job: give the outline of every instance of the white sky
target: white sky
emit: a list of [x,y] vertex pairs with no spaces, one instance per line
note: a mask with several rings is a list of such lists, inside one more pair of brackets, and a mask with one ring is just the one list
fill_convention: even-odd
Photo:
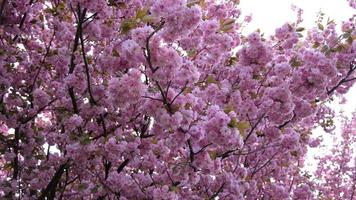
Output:
[[[252,22],[244,29],[244,33],[246,34],[255,30],[260,29],[262,33],[269,35],[273,34],[276,28],[281,26],[286,22],[295,22],[297,18],[296,12],[291,11],[291,5],[295,5],[304,10],[302,17],[303,17],[303,21],[301,25],[306,28],[311,28],[315,26],[317,18],[317,12],[322,11],[325,15],[325,20],[329,17],[335,21],[339,26],[343,20],[344,21],[348,20],[352,15],[356,14],[356,11],[351,8],[346,0],[241,0],[240,7],[243,15],[248,15],[252,13]],[[313,132],[314,136],[323,136],[324,140],[322,144],[326,145],[326,148],[309,149],[308,158],[306,164],[306,170],[313,171],[316,167],[316,162],[313,162],[313,157],[316,155],[324,154],[330,147],[335,140],[335,136],[325,133],[320,127]],[[343,111],[345,115],[350,116],[352,112],[356,111],[356,85],[346,94],[347,103],[343,105],[339,105],[337,100],[330,105],[337,111]],[[341,130],[339,121],[335,131],[337,136]]]
[[341,21],[346,20],[356,13],[352,8],[348,6],[348,2],[345,0],[241,0],[239,8],[240,7],[244,15],[252,14],[253,20],[252,22],[246,30],[255,30],[259,28],[267,34],[273,33],[276,28],[282,25],[286,22],[294,22],[296,18],[296,14],[291,10],[291,5],[295,5],[300,8],[304,9],[303,16],[304,21],[302,25],[307,28],[313,27],[317,18],[317,14],[320,10],[326,14],[326,17],[329,17],[337,22]]

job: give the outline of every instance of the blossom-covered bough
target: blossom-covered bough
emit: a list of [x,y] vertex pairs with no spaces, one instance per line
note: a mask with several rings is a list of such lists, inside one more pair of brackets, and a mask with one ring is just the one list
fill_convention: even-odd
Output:
[[[237,1],[189,0],[62,0],[1,0],[0,7],[0,194],[2,199],[301,199],[355,199],[355,167],[344,166],[345,158],[351,158],[355,132],[351,125],[345,126],[344,142],[330,158],[321,157],[316,176],[321,180],[316,182],[302,171],[308,147],[317,145],[310,132],[318,125],[329,131],[333,130],[333,111],[325,103],[336,95],[341,96],[349,90],[355,81],[356,34],[354,17],[342,23],[342,30],[337,30],[334,21],[321,21],[316,28],[305,30],[300,25],[300,10],[296,22],[287,23],[278,29],[272,37],[266,37],[257,31],[246,36],[241,33],[241,28],[250,18],[242,19]],[[341,172],[328,167],[330,160],[340,167]],[[355,1],[351,0],[350,5],[356,8]]]

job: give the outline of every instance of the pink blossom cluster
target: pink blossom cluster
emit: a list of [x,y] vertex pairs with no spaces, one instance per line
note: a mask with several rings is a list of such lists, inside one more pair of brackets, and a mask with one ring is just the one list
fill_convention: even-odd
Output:
[[[306,31],[300,26],[302,10],[296,8],[298,21],[282,24],[270,38],[258,31],[245,35],[241,33],[241,28],[251,21],[251,16],[243,17],[237,1],[193,0],[133,0],[129,1],[105,0],[79,0],[47,1],[1,0],[0,8],[0,199],[215,199],[299,199],[355,199],[355,169],[349,161],[355,159],[352,153],[355,135],[354,124],[345,123],[341,144],[335,147],[331,155],[319,156],[317,172],[311,176],[303,170],[308,148],[318,148],[322,138],[313,138],[312,129],[318,125],[328,132],[335,130],[334,113],[327,103],[349,91],[356,79],[356,42],[355,17],[345,20],[339,30],[332,20]],[[354,1],[349,1],[354,8]]]

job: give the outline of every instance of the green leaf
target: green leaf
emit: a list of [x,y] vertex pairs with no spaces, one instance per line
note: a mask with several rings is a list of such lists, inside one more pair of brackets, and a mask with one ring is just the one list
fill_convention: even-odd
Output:
[[79,140],[80,144],[85,145],[89,144],[91,141],[90,137],[88,136],[90,135],[84,135],[80,137]]
[[130,19],[126,19],[122,21],[121,26],[120,28],[122,33],[125,34],[129,32],[131,30],[137,26],[137,24],[136,20]]
[[204,6],[205,2],[204,0],[192,0],[187,3],[187,7],[189,7],[189,8],[195,5],[198,5],[202,7]]
[[298,27],[296,30],[296,32],[301,32],[305,30],[305,28],[303,27]]
[[185,93],[185,95],[190,93],[194,90],[190,87],[186,87],[183,92],[184,95]]
[[144,16],[141,20],[143,21],[141,22],[148,23],[152,23],[156,21],[157,21],[157,17],[156,17],[152,15],[148,15]]
[[218,155],[217,152],[213,151],[208,151],[209,156],[211,160],[215,160],[216,159]]
[[221,20],[220,21],[220,31],[225,32],[227,32],[233,29],[234,27],[235,19],[233,19],[229,18],[231,19]]
[[290,62],[291,66],[296,68],[302,65],[303,63],[296,58],[292,58]]
[[209,75],[207,78],[206,82],[209,84],[217,84],[220,83],[216,80],[215,79],[213,75]]
[[229,112],[234,111],[234,107],[231,105],[227,105],[226,107],[225,105],[224,111],[226,114],[231,113]]
[[82,191],[88,188],[88,184],[86,183],[82,183],[80,184],[78,189],[80,190],[78,191]]
[[229,58],[227,65],[230,66],[236,64],[238,61],[239,60],[238,57],[234,56],[233,56]]
[[179,192],[179,187],[177,186],[171,186],[170,189],[170,191],[177,193]]
[[196,49],[193,48],[193,49],[188,50],[187,52],[187,56],[191,58],[195,56],[197,52]]
[[246,121],[237,121],[237,119],[236,118],[232,118],[228,125],[228,127],[233,128],[237,128],[239,130],[240,134],[244,136],[246,129],[250,128],[250,126],[248,122]]
[[320,43],[316,43],[318,42],[314,43],[315,44],[311,47],[314,48],[315,48],[315,49],[319,47],[320,45]]
[[145,8],[139,9],[136,11],[136,19],[141,19],[147,15],[148,13],[148,8],[147,8],[143,7]]
[[115,49],[113,49],[112,54],[112,56],[117,57],[119,57],[119,52]]
[[349,32],[345,32],[347,33],[342,34],[342,38],[345,39],[351,36],[351,33]]
[[320,23],[317,24],[319,25],[317,25],[320,30],[324,30],[324,26]]
[[246,135],[245,134],[246,129],[250,128],[250,126],[248,122],[244,121],[239,121],[241,122],[238,122],[236,126],[242,136]]

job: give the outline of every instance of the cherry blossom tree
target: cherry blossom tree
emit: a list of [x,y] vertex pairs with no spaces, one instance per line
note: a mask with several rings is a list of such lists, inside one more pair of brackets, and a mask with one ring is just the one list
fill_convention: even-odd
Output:
[[347,118],[344,118],[343,130],[341,136],[341,140],[335,144],[330,153],[323,155],[318,158],[318,168],[316,174],[317,181],[318,195],[326,199],[352,199],[356,198],[356,158],[353,153],[356,151],[356,113],[354,113],[351,121],[348,121]]
[[[0,0],[0,197],[4,199],[256,199],[315,199],[320,198],[355,199],[355,169],[343,163],[352,158],[351,141],[355,134],[350,125],[344,125],[343,144],[335,147],[335,154],[319,159],[320,164],[316,174],[320,181],[313,181],[302,170],[308,148],[318,143],[312,136],[312,129],[320,125],[327,131],[332,131],[334,111],[325,103],[336,97],[345,94],[355,82],[356,59],[356,43],[355,16],[345,20],[340,31],[334,22],[321,20],[314,29],[306,30],[301,25],[301,10],[296,8],[297,19],[278,28],[273,36],[268,37],[257,31],[244,36],[240,30],[252,19],[241,15],[238,0],[222,1],[204,0]],[[356,8],[355,0],[349,0],[350,6]],[[337,174],[352,175],[345,180]]]

